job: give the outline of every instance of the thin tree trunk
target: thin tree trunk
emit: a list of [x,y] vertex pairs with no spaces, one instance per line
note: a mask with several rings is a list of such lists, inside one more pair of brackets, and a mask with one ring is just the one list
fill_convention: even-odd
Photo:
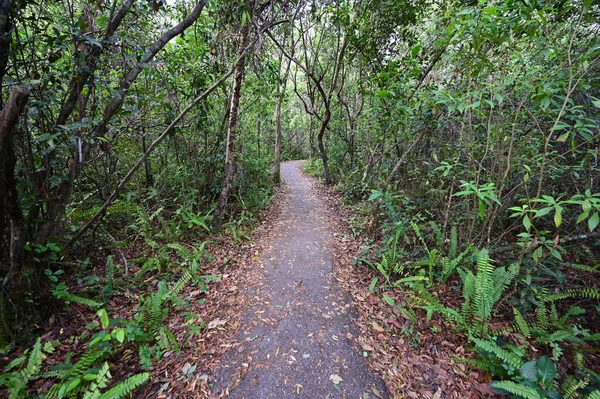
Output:
[[[282,139],[281,124],[281,108],[285,93],[288,75],[291,65],[291,59],[288,59],[287,65],[283,76],[279,76],[278,86],[277,90],[278,96],[276,107],[276,121],[275,144],[275,155],[273,177],[274,183],[279,184],[281,179],[280,175],[281,153],[281,143]],[[284,82],[280,82],[282,78]]]
[[236,143],[237,121],[241,90],[244,76],[245,58],[244,52],[249,33],[249,23],[247,23],[241,28],[240,37],[240,42],[238,47],[238,51],[240,58],[236,66],[232,91],[228,128],[225,161],[225,173],[223,178],[223,182],[218,204],[213,217],[212,230],[216,232],[221,229],[229,197],[233,184],[236,166]]
[[275,139],[275,155],[273,173],[273,180],[276,185],[280,183],[281,178],[280,175],[281,153],[281,105],[283,98],[281,94],[278,99],[276,104],[275,117],[276,126]]
[[317,136],[318,146],[323,165],[325,184],[332,184],[332,180],[328,164],[328,158],[323,139],[328,124],[331,116],[331,113],[327,105],[321,124],[318,135]]

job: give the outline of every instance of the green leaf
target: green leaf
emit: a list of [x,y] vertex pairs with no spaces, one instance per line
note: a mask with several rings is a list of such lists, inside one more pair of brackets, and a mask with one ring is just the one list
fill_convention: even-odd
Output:
[[81,378],[75,378],[74,380],[70,382],[66,389],[66,392],[69,392],[76,388],[81,382]]
[[531,223],[530,219],[528,215],[525,215],[523,219],[523,224],[527,231],[529,231],[531,227]]
[[100,309],[97,313],[97,314],[100,318],[101,324],[103,329],[104,329],[108,328],[109,322],[109,318],[107,313],[105,309]]
[[527,362],[521,367],[520,371],[522,376],[528,380],[532,382],[537,382],[538,373],[537,362],[535,360]]
[[390,305],[390,306],[394,306],[395,304],[395,300],[387,295],[383,295],[383,297],[384,301]]
[[560,227],[560,226],[562,222],[562,215],[560,211],[558,210],[556,210],[556,212],[554,216],[554,222],[557,228]]
[[539,380],[545,385],[556,377],[557,374],[555,366],[551,359],[546,356],[544,356],[537,360],[537,368]]
[[421,49],[421,44],[419,43],[411,49],[411,54],[414,59],[419,53]]
[[369,288],[369,292],[372,293],[373,293],[377,284],[379,279],[378,277],[374,277],[371,282]]
[[600,218],[598,213],[596,211],[588,220],[588,227],[591,233],[592,232],[593,232],[598,225],[600,221]]

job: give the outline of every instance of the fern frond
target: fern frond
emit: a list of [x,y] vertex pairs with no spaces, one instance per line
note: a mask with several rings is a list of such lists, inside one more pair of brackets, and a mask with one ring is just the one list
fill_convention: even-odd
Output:
[[96,301],[76,295],[64,290],[56,290],[53,292],[55,297],[64,301],[68,304],[71,303],[76,303],[84,305],[89,307],[93,309],[97,309],[103,305]]
[[547,335],[538,338],[533,342],[543,344],[549,344],[555,342],[561,342],[566,341],[576,343],[583,343],[583,340],[573,335],[570,331],[563,330],[559,330]]
[[506,364],[515,369],[520,368],[524,362],[522,357],[512,352],[506,350],[497,345],[496,343],[491,341],[479,339],[474,337],[470,337],[471,341],[476,344],[476,348],[492,354],[499,358]]
[[4,334],[0,332],[0,355],[7,355],[9,352],[10,345],[9,344],[8,338]]
[[427,277],[423,276],[408,276],[410,277],[405,277],[395,281],[392,286],[398,287],[402,284],[413,282],[425,281],[428,280]]
[[137,388],[147,382],[149,378],[149,373],[145,372],[144,373],[138,374],[128,378],[121,382],[111,389],[100,396],[99,399],[120,399],[132,392]]
[[422,245],[428,255],[430,251],[419,228],[419,227],[416,222],[412,221],[411,220],[410,225],[411,229],[414,231],[415,235]]
[[102,349],[94,349],[90,351],[83,354],[77,363],[76,362],[73,366],[65,376],[64,378],[80,377],[88,370],[94,366],[100,361],[105,359],[107,355],[106,351]]
[[530,387],[510,381],[495,381],[490,383],[490,387],[505,391],[506,391],[521,398],[526,399],[544,399],[534,388]]
[[28,378],[38,375],[41,369],[41,365],[43,360],[44,360],[45,356],[42,350],[41,341],[39,337],[35,343],[33,347],[29,356],[28,364],[24,370],[22,370],[22,374]]
[[115,266],[113,256],[108,256],[106,261],[106,265],[105,276],[106,283],[112,286],[114,283],[115,270]]
[[456,257],[450,256],[450,254],[448,258],[444,258],[442,266],[442,274],[441,278],[443,282],[450,276],[461,263],[466,255],[473,249],[469,246],[462,252]]
[[493,375],[496,375],[498,368],[498,364],[490,359],[480,358],[456,358],[454,360],[460,363],[464,363]]
[[536,317],[536,323],[537,327],[546,330],[549,328],[550,320],[549,322],[548,311],[544,302],[541,302],[540,305],[537,310]]
[[82,399],[99,399],[101,395],[101,390],[107,387],[109,381],[112,377],[109,370],[108,362],[104,362],[104,363],[99,370],[95,380],[91,383]]
[[472,313],[472,305],[473,299],[475,295],[475,278],[474,274],[470,271],[466,271],[462,276],[463,283],[463,287],[462,294],[464,301],[461,312],[464,318],[467,319],[471,317]]
[[515,319],[515,325],[517,326],[518,330],[521,334],[527,338],[531,338],[531,331],[530,327],[519,310],[517,308],[513,307],[513,311]]
[[573,289],[569,290],[559,293],[542,295],[539,299],[545,302],[552,302],[569,298],[580,298],[589,299],[600,300],[600,290],[592,288],[586,288],[582,289]]
[[563,354],[563,350],[561,346],[558,343],[554,342],[550,344],[550,345],[552,349],[552,360],[555,362],[559,362],[559,361]]
[[568,263],[564,263],[563,265],[569,268],[577,270],[582,271],[593,273],[600,273],[599,265],[591,266],[586,265],[582,264]]
[[481,249],[477,255],[477,274],[475,280],[475,294],[473,299],[474,309],[474,314],[483,320],[487,320],[490,316],[492,311],[492,294],[494,287],[492,277],[493,279],[494,268],[489,257],[489,252],[485,249]]
[[187,270],[173,286],[169,291],[167,295],[170,299],[178,295],[185,286],[191,281],[193,276],[191,272]]
[[592,250],[586,245],[582,245],[582,248],[586,254],[586,257],[590,260],[591,260],[593,264],[597,267],[600,266],[600,260]]
[[581,380],[577,380],[574,376],[568,376],[564,381],[561,388],[562,394],[564,399],[572,399],[576,398],[577,390],[584,388],[589,384],[589,380],[585,379]]
[[600,399],[600,390],[596,390],[592,392],[587,396],[587,399]]

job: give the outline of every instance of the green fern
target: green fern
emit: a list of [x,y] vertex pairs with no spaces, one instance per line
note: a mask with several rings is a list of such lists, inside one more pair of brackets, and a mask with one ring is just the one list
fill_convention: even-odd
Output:
[[569,268],[581,271],[592,273],[600,273],[600,268],[599,270],[600,265],[588,266],[589,265],[570,263],[564,263],[563,265]]
[[507,350],[501,347],[493,341],[484,340],[474,337],[469,338],[475,345],[477,350],[487,352],[495,356],[504,362],[505,364],[514,369],[519,369],[524,363],[523,358],[523,354],[518,354]]
[[121,382],[111,389],[100,396],[99,399],[120,399],[132,392],[139,387],[147,382],[149,378],[149,373],[145,372],[130,377],[125,380]]
[[96,301],[73,294],[65,290],[54,290],[53,293],[56,298],[65,301],[67,304],[72,303],[76,303],[84,305],[89,307],[93,309],[98,309],[103,305]]
[[577,391],[584,388],[589,385],[589,380],[585,379],[579,380],[572,376],[568,376],[563,382],[561,389],[562,393],[564,399],[573,399],[577,397]]
[[515,325],[517,326],[518,330],[521,334],[527,338],[531,338],[531,329],[530,327],[519,310],[513,307],[513,311],[515,319]]
[[573,289],[558,293],[542,295],[539,299],[545,302],[551,302],[564,299],[571,298],[580,298],[589,299],[600,300],[600,290],[593,288],[585,288],[581,289]]
[[489,384],[491,387],[502,391],[505,391],[524,399],[545,399],[534,388],[520,384],[518,384],[512,381],[495,381]]
[[[15,399],[25,397],[25,389],[29,381],[38,378],[41,370],[42,361],[47,357],[42,347],[40,338],[38,338],[33,346],[30,350],[25,351],[24,355],[8,364],[4,374],[0,375],[0,386],[4,386],[8,388],[9,392],[9,399]],[[25,366],[19,370],[15,370],[21,366]]]
[[[443,258],[442,263],[442,272],[440,280],[443,282],[447,280],[450,276],[463,261],[465,256],[471,252],[472,248],[469,246],[462,252],[457,256],[452,255],[450,251],[448,257]],[[456,250],[452,251],[455,252]]]
[[106,260],[105,280],[106,282],[109,286],[113,286],[114,285],[115,275],[115,269],[116,269],[114,261],[113,256],[108,256]]
[[180,278],[173,286],[169,291],[167,295],[168,298],[173,298],[177,296],[182,290],[185,286],[189,284],[193,277],[192,273],[190,271],[186,271]]
[[107,387],[108,383],[112,377],[110,373],[109,368],[108,362],[104,362],[98,371],[98,373],[94,381],[90,385],[86,393],[84,394],[83,399],[98,399],[101,395],[101,390]]
[[594,390],[594,391],[590,393],[587,397],[587,399],[600,399],[600,390]]
[[10,349],[10,345],[8,339],[4,334],[0,332],[0,355],[6,355],[8,354]]
[[596,254],[586,245],[582,245],[583,250],[586,254],[586,258],[590,260],[597,268],[600,267],[600,260]]
[[429,249],[419,228],[419,227],[415,221],[411,221],[410,224],[411,229],[414,231],[415,235],[420,243],[422,244],[423,248],[429,256],[430,249],[429,251]]

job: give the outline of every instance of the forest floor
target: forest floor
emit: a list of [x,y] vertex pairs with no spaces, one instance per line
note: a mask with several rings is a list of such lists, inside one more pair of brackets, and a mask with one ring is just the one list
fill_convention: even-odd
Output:
[[[352,261],[365,244],[350,237],[348,223],[349,214],[333,191],[305,175],[300,169],[302,162],[289,162],[282,165],[283,185],[250,242],[237,247],[223,241],[215,254],[217,269],[210,272],[222,276],[222,281],[211,288],[199,313],[209,326],[199,337],[189,339],[181,353],[164,360],[153,371],[155,383],[146,388],[144,397],[173,398],[178,397],[287,398],[291,397],[320,398],[480,398],[492,396],[484,377],[451,359],[464,356],[463,339],[442,326],[420,320],[417,326],[382,300],[380,294],[369,294],[369,285],[374,272],[367,267],[354,265]],[[401,303],[398,292],[385,292]]]

